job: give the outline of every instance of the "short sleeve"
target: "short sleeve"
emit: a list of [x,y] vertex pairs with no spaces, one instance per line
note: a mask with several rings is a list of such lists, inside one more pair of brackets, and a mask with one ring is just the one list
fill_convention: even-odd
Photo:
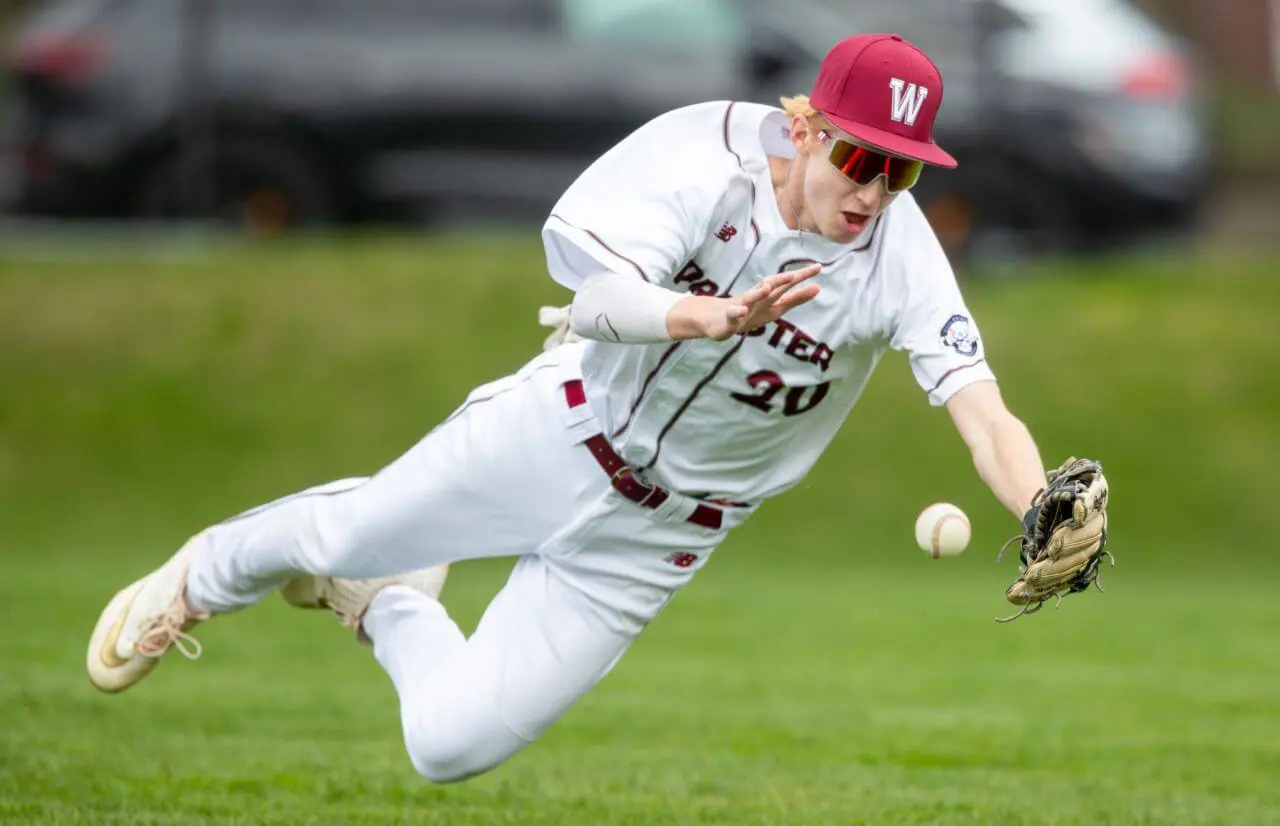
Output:
[[902,313],[890,342],[892,349],[906,351],[916,381],[927,394],[931,405],[942,406],[960,389],[976,382],[996,379],[987,361],[983,342],[977,325],[963,298],[952,269],[935,235],[913,202],[894,205],[906,208],[907,226],[898,239],[899,254],[894,259],[903,269],[898,275],[906,289]]
[[550,275],[559,283],[575,291],[590,276],[606,270],[643,279],[652,284],[669,286],[676,273],[691,259],[706,236],[708,223],[728,173],[724,163],[725,149],[715,146],[727,104],[704,104],[677,110],[648,122],[592,163],[559,199],[541,230]]

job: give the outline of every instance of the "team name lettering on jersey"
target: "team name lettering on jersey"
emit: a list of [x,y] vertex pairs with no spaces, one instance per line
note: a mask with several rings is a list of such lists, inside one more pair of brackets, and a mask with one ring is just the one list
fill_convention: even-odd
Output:
[[705,277],[705,273],[695,261],[690,261],[674,277],[674,283],[678,285],[685,284],[689,285],[688,289],[691,294],[700,295],[717,295],[720,289],[717,283]]
[[[817,340],[792,323],[783,319],[779,319],[772,325],[773,331],[766,341],[770,347],[783,350],[786,354],[801,361],[818,365],[824,373],[829,369],[834,352],[828,344]],[[760,337],[765,335],[771,325],[767,325],[746,333],[746,337]]]
[[[819,341],[786,319],[779,319],[771,325],[764,326],[744,334],[748,337],[763,337],[772,325],[773,331],[766,341],[771,348],[783,350],[786,354],[803,362],[815,364],[824,372],[829,370],[834,351],[827,343]],[[689,261],[674,278],[675,284],[688,284],[689,293],[700,295],[717,295],[720,287],[713,281],[705,277],[705,273],[695,261]]]

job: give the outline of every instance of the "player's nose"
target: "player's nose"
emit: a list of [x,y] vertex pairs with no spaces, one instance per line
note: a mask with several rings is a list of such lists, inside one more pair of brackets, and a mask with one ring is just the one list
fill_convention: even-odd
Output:
[[857,186],[851,197],[853,210],[873,217],[880,212],[887,201],[888,194],[885,187],[883,175],[867,186]]

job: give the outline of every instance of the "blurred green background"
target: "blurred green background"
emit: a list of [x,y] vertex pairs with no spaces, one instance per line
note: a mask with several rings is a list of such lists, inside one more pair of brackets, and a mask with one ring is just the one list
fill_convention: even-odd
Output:
[[[0,598],[12,628],[0,640],[0,819],[16,823],[1274,823],[1280,807],[1280,607],[1263,588],[1277,580],[1274,456],[1280,455],[1279,257],[1198,247],[1174,256],[1028,264],[1013,277],[970,280],[965,286],[1010,406],[1029,423],[1049,463],[1076,454],[1102,458],[1113,487],[1112,540],[1119,566],[1102,574],[1108,593],[1081,595],[1008,627],[995,625],[1014,566],[996,567],[993,552],[1017,527],[979,482],[945,413],[929,407],[901,356],[889,356],[839,438],[808,479],[734,535],[607,680],[525,754],[477,781],[445,789],[422,784],[403,756],[392,689],[371,658],[327,619],[286,609],[279,600],[201,628],[207,653],[199,663],[168,662],[146,683],[118,699],[95,694],[82,673],[85,639],[104,602],[205,524],[305,485],[375,470],[413,443],[479,383],[514,370],[541,346],[535,308],[568,299],[543,273],[541,250],[528,238],[360,236],[261,244],[213,241],[141,247],[115,241],[8,257],[0,266]],[[969,553],[934,562],[914,548],[911,528],[918,509],[940,499],[965,507],[976,529]],[[510,568],[501,560],[457,566],[445,600],[469,629]]]
[[[541,248],[520,238],[329,238],[262,246],[225,242],[172,247],[174,258],[132,256],[123,243],[62,262],[11,261],[1,265],[0,344],[5,363],[0,412],[7,539],[46,550],[71,545],[87,535],[167,542],[179,533],[302,485],[378,469],[446,415],[474,385],[513,371],[537,351],[543,331],[534,321],[536,307],[570,298],[543,273]],[[1182,562],[1245,569],[1268,561],[1257,549],[1271,517],[1269,477],[1280,430],[1280,349],[1273,317],[1280,295],[1274,257],[1188,249],[1180,256],[1024,265],[1013,278],[968,281],[965,290],[982,326],[1009,405],[1027,420],[1052,465],[1073,453],[1104,458],[1116,485],[1118,548],[1131,538],[1164,547]],[[852,515],[849,530],[867,547],[896,542],[920,503],[950,496],[972,512],[988,543],[1011,528],[987,493],[975,487],[965,451],[944,413],[928,408],[897,355],[891,354],[836,445],[805,484],[752,527],[802,544],[830,538],[833,523]],[[1127,527],[1130,508],[1142,527]]]

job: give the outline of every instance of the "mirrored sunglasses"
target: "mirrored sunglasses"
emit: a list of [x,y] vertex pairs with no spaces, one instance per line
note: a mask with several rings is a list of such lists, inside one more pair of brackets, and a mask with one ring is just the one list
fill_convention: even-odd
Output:
[[917,183],[924,166],[924,162],[891,155],[845,139],[836,137],[823,130],[818,132],[818,140],[828,148],[828,159],[835,168],[848,179],[861,186],[869,186],[883,175],[888,194],[896,194],[909,189]]

